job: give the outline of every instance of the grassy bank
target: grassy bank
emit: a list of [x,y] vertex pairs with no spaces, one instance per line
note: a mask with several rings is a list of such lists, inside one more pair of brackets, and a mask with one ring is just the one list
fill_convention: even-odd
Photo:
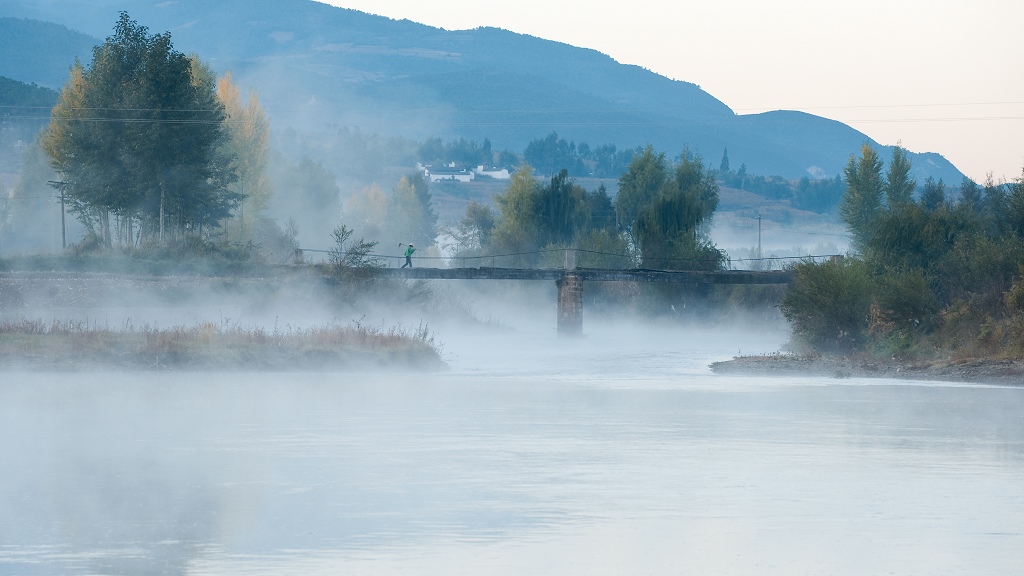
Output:
[[361,325],[348,326],[330,325],[301,329],[271,330],[205,323],[164,329],[148,325],[137,327],[128,324],[116,328],[77,322],[22,321],[0,323],[0,366],[9,369],[48,369],[65,370],[95,367],[154,370],[174,369],[193,370],[262,370],[315,371],[339,369],[402,368],[443,369],[438,346],[424,326],[410,332],[399,328],[386,329]]

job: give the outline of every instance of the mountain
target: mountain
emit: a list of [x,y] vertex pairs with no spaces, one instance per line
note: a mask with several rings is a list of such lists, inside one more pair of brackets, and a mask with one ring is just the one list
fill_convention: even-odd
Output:
[[[91,48],[100,42],[97,38],[73,31],[59,24],[34,20],[5,17],[0,17],[0,54],[4,55],[0,60],[0,75],[27,83],[33,83],[53,89],[59,89],[68,75],[69,69],[77,56],[85,64],[91,60]],[[0,16],[4,11],[4,7],[0,7]]]
[[[841,123],[805,113],[783,111],[741,116],[693,83],[671,80],[637,66],[620,64],[602,53],[495,28],[449,31],[404,20],[394,20],[306,0],[171,0],[157,3],[119,0],[7,0],[0,8],[0,36],[7,63],[0,74],[56,88],[53,70],[67,67],[76,55],[86,63],[91,58],[78,33],[26,18],[70,26],[97,39],[109,35],[121,9],[153,32],[170,31],[177,50],[197,53],[220,73],[230,70],[239,84],[257,89],[275,124],[310,131],[342,125],[359,126],[363,131],[421,139],[431,136],[490,139],[494,147],[522,150],[528,142],[555,131],[563,138],[596,145],[612,143],[623,149],[648,144],[674,155],[688,146],[716,165],[726,147],[733,166],[745,165],[750,173],[775,174],[790,178],[835,176],[865,142],[878,147],[884,159],[891,153],[860,132]],[[930,176],[958,184],[963,174],[939,154],[911,154],[918,181]],[[50,64],[14,65],[9,61],[38,56],[50,44],[63,47],[59,53],[49,52]],[[10,30],[18,30],[17,43],[7,40]],[[33,34],[21,32],[19,26],[38,30]]]

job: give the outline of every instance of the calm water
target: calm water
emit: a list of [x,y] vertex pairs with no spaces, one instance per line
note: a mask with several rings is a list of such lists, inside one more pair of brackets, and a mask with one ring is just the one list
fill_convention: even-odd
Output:
[[1,374],[0,390],[0,574],[332,575],[337,574],[834,574],[1023,574],[1024,570],[1024,389],[861,379],[764,379],[714,376],[705,368],[711,360],[777,347],[780,335],[607,331],[596,329],[582,342],[560,342],[550,334],[441,335],[452,370],[439,375],[169,374]]

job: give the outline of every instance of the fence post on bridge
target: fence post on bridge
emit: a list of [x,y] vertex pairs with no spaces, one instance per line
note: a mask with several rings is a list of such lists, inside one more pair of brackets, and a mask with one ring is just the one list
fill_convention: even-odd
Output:
[[576,255],[577,253],[575,249],[564,249],[564,269],[568,271],[569,270],[576,270]]

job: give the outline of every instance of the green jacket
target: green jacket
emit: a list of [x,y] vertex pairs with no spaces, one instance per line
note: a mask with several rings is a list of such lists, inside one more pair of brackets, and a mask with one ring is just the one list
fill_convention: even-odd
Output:
[[406,250],[404,255],[405,257],[409,257],[415,252],[415,248],[411,246],[408,246]]

